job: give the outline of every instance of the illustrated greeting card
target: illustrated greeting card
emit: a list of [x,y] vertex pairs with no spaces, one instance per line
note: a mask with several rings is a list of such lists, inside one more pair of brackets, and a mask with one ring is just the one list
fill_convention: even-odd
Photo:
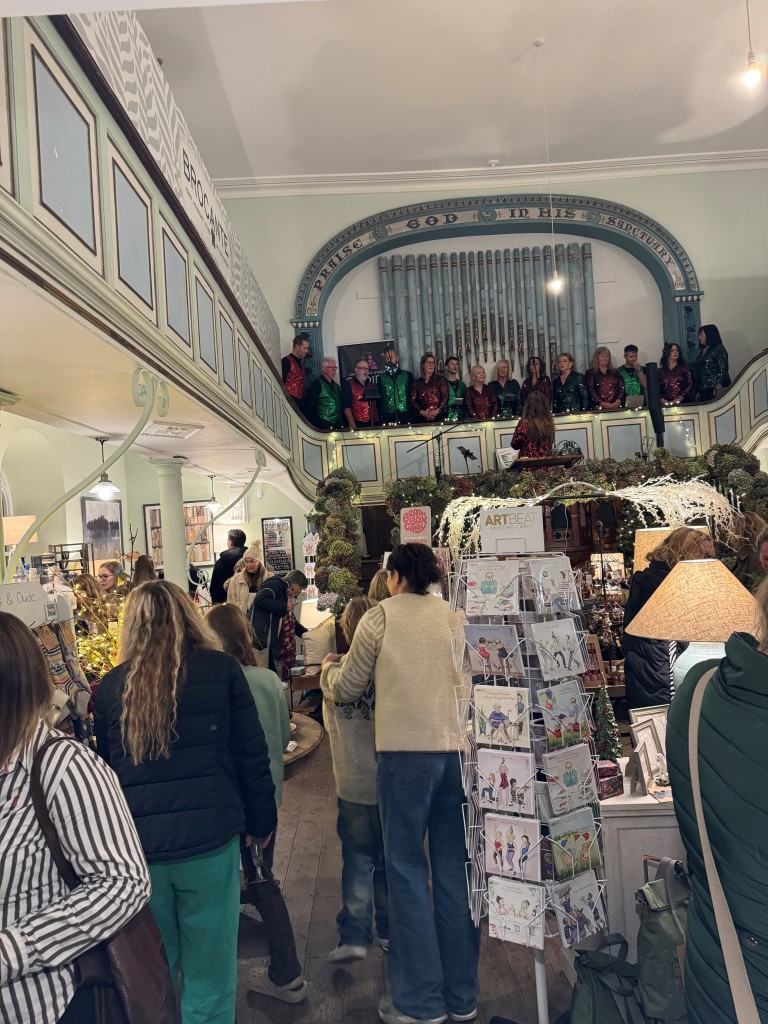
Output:
[[541,837],[540,821],[534,819],[495,814],[485,814],[485,868],[488,874],[498,874],[507,877],[516,877],[539,882],[541,878],[539,842]]
[[537,690],[538,703],[542,712],[549,750],[558,749],[577,743],[589,733],[589,722],[583,695],[578,680],[568,680],[557,685]]
[[534,584],[530,587],[537,608],[541,611],[568,612],[579,607],[578,593],[569,558],[565,555],[559,555],[552,558],[531,558],[528,563],[528,573]]
[[543,768],[546,775],[550,802],[555,815],[561,815],[569,811],[583,806],[598,799],[592,760],[589,748],[584,742],[563,749],[545,754],[543,758]]
[[564,946],[569,947],[606,928],[607,922],[604,904],[595,872],[590,870],[566,882],[555,884],[552,891],[554,907],[561,936]]
[[600,850],[596,837],[596,827],[594,817],[590,808],[582,808],[551,820],[549,825],[556,880],[564,880],[589,869],[597,869],[601,862]]
[[474,625],[464,624],[464,633],[469,655],[470,669],[474,679],[483,679],[506,680],[524,675],[524,669],[521,651],[522,645],[515,626],[511,625]]
[[466,593],[465,610],[467,616],[498,616],[516,612],[519,608],[518,586],[519,562],[515,559],[478,559],[465,562]]
[[543,680],[554,680],[570,677],[586,671],[587,665],[583,646],[577,633],[573,619],[560,619],[531,624],[531,630],[540,664]]
[[483,748],[478,750],[477,761],[478,789],[480,806],[494,810],[502,810],[522,814],[535,814],[534,791],[534,778],[536,770],[532,756],[528,754]]
[[489,935],[499,939],[543,949],[544,943],[544,926],[545,890],[541,887],[510,879],[493,877],[488,879]]
[[475,737],[479,745],[504,746],[530,748],[529,713],[529,692],[523,688],[500,686],[476,685],[473,690]]

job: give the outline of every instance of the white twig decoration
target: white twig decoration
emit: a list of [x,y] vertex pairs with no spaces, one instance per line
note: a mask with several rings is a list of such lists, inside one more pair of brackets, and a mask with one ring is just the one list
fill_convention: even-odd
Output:
[[480,514],[483,509],[540,505],[548,500],[559,500],[566,504],[607,499],[630,502],[636,506],[643,525],[681,526],[698,519],[712,518],[716,527],[729,528],[735,513],[728,500],[712,486],[699,478],[681,481],[669,475],[646,481],[639,485],[613,490],[605,490],[593,484],[573,480],[556,486],[545,494],[529,498],[482,498],[471,496],[456,498],[448,504],[439,524],[439,543],[449,548],[454,562],[462,554],[478,553],[480,549]]

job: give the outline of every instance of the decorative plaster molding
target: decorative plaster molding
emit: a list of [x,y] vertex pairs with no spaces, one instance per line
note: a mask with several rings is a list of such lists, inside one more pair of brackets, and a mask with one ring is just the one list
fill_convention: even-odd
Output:
[[[347,174],[301,175],[223,178],[213,181],[217,193],[222,200],[303,195],[357,194],[468,189],[541,188],[548,178],[546,164],[494,168],[486,167],[420,171]],[[643,177],[674,174],[768,169],[768,148],[717,153],[679,154],[552,164],[552,185],[630,177]]]

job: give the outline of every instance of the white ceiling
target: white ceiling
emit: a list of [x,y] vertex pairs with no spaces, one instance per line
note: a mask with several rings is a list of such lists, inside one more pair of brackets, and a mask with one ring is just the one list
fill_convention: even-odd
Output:
[[[726,155],[768,158],[768,85],[749,93],[740,82],[748,48],[744,0],[613,0],[330,0],[139,12],[139,17],[213,177],[222,182],[268,186],[284,180],[300,185],[322,176],[442,174],[462,168],[486,168],[492,159],[509,168],[545,164],[541,71],[544,66],[551,162],[561,165],[655,161],[680,166],[680,156],[715,163]],[[768,53],[768,2],[751,0],[753,46],[763,61]],[[537,37],[546,39],[542,50],[533,45]]]

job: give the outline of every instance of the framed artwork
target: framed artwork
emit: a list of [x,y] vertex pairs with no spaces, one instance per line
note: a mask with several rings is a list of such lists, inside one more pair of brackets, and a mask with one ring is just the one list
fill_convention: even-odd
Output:
[[294,568],[294,548],[292,526],[292,517],[276,517],[274,518],[262,518],[262,535],[265,564],[269,571],[279,576],[283,576]]
[[[206,506],[207,499],[199,502],[193,501],[183,502],[183,508],[185,535],[185,542],[188,549],[203,524],[207,524],[192,551],[190,562],[196,566],[213,564],[213,548],[210,524],[210,514]],[[144,511],[147,552],[153,560],[156,568],[162,568],[164,562],[161,511],[159,504],[143,505]]]
[[605,680],[605,671],[604,664],[600,648],[598,637],[593,634],[587,634],[584,639],[587,659],[587,671],[580,674],[585,686],[594,687],[601,685]]
[[93,555],[95,565],[107,560],[120,560],[123,551],[122,514],[122,500],[102,500],[90,497],[81,497],[83,536],[84,543],[93,545]]

